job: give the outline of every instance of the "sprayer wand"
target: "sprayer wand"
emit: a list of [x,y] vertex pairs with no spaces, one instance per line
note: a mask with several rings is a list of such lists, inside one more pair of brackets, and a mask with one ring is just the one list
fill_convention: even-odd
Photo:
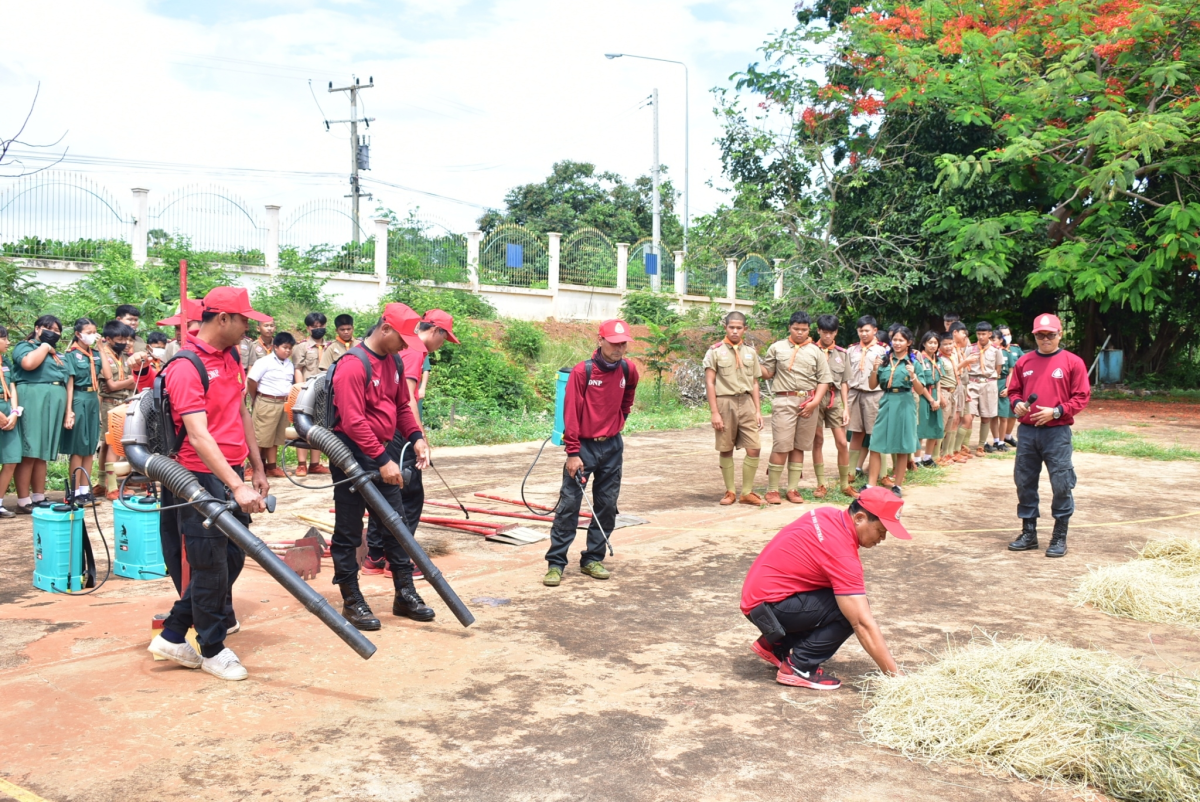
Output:
[[586,479],[583,475],[583,470],[579,469],[574,475],[576,482],[580,489],[582,498],[586,502],[590,512],[592,513],[592,521],[602,533],[610,556],[614,556],[614,551],[609,538],[608,534],[606,534],[586,493]]

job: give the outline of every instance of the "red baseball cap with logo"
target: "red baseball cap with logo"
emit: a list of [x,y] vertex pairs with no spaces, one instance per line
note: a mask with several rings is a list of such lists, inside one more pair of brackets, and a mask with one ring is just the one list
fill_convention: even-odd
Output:
[[457,345],[460,341],[454,336],[452,328],[453,324],[453,319],[451,315],[444,311],[439,309],[429,309],[422,318],[422,322],[429,323],[445,331],[447,340]]
[[599,327],[599,335],[610,343],[615,343],[629,342],[634,339],[629,332],[629,325],[624,321],[619,319],[605,320]]
[[898,520],[904,501],[887,488],[877,486],[865,489],[859,494],[858,502],[861,507],[880,519],[888,533],[900,539],[911,540],[912,536]]
[[274,321],[271,317],[252,309],[248,290],[244,288],[224,286],[213,288],[202,301],[203,311],[222,312],[230,314],[237,314],[259,322],[267,322]]
[[385,305],[381,320],[399,333],[401,337],[409,347],[425,350],[424,344],[417,333],[416,328],[422,318],[406,304],[396,302]]
[[[203,310],[203,301],[200,299],[187,299],[185,307],[186,315],[188,321],[200,321]],[[157,326],[177,326],[181,325],[181,317],[177,314],[163,320],[157,321]]]
[[1059,318],[1053,314],[1045,313],[1039,315],[1035,318],[1032,330],[1034,333],[1041,332],[1061,332],[1063,327]]

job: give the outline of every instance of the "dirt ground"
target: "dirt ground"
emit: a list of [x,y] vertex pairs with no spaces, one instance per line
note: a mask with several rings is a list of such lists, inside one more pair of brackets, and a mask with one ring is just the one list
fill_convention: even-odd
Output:
[[[31,588],[31,523],[27,517],[0,524],[0,778],[51,801],[281,798],[313,800],[990,800],[1071,799],[1071,792],[985,776],[971,766],[925,765],[863,742],[858,723],[865,699],[852,685],[874,668],[853,637],[827,667],[848,684],[829,694],[785,688],[747,647],[758,634],[736,608],[743,576],[760,547],[805,507],[717,507],[721,484],[709,431],[700,429],[628,437],[621,509],[651,522],[615,533],[612,580],[598,583],[570,567],[559,589],[541,586],[545,542],[518,548],[428,526],[418,536],[479,620],[464,630],[422,582],[438,620],[424,625],[389,616],[390,579],[368,576],[362,583],[385,628],[369,635],[380,651],[364,663],[250,561],[234,591],[242,631],[228,640],[252,674],[247,682],[227,683],[149,657],[150,619],[174,601],[170,582],[113,579],[94,596],[49,595]],[[1077,507],[1066,559],[1004,550],[1016,529],[1010,458],[973,459],[939,487],[909,487],[905,515],[913,542],[888,541],[863,555],[871,603],[898,661],[911,669],[936,658],[948,639],[961,643],[979,631],[1052,639],[1138,658],[1150,669],[1200,672],[1200,642],[1196,630],[1117,619],[1067,602],[1072,583],[1091,564],[1125,560],[1146,538],[1193,537],[1199,511],[1181,491],[1200,481],[1200,463],[1161,463],[1079,453]],[[437,463],[461,497],[479,490],[513,497],[537,445],[440,449]],[[1116,427],[1165,443],[1200,446],[1200,420],[1162,404],[1097,403],[1078,425]],[[279,511],[257,518],[253,529],[266,539],[297,538],[306,528],[295,512],[329,519],[331,493],[279,486]],[[532,495],[553,504],[561,456],[547,455],[532,478]],[[334,601],[327,562],[312,585]],[[430,498],[448,500],[450,495],[429,475]],[[107,504],[100,519],[109,538]]]

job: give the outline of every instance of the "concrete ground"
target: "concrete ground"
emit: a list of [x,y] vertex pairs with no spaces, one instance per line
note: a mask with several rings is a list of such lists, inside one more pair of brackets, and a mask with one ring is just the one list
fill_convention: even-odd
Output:
[[[378,800],[1017,800],[1073,798],[1071,792],[983,775],[971,766],[925,765],[863,742],[858,722],[866,700],[853,686],[875,667],[853,638],[827,666],[848,684],[833,694],[785,688],[747,647],[758,634],[736,609],[743,575],[762,545],[810,504],[763,508],[716,506],[721,488],[709,430],[701,429],[628,437],[622,511],[649,518],[649,524],[616,532],[611,581],[595,582],[571,565],[559,589],[542,587],[544,542],[520,548],[491,543],[472,535],[424,526],[419,537],[479,620],[464,630],[423,582],[420,588],[439,616],[429,625],[390,616],[390,579],[367,576],[363,585],[385,628],[369,635],[380,651],[364,663],[251,561],[234,590],[242,631],[228,640],[252,674],[247,682],[229,683],[149,657],[151,616],[168,609],[175,595],[168,580],[137,582],[114,577],[94,596],[50,595],[31,588],[31,523],[24,517],[0,525],[0,779],[47,800],[307,799]],[[888,541],[863,555],[871,604],[898,661],[912,669],[935,658],[948,639],[962,644],[978,631],[1052,639],[1138,658],[1149,668],[1200,672],[1200,642],[1194,629],[1137,623],[1070,606],[1066,596],[1087,565],[1123,560],[1148,537],[1193,536],[1199,511],[1182,491],[1200,481],[1200,463],[1158,463],[1080,453],[1076,518],[1066,559],[1004,550],[1016,531],[1010,457],[974,459],[936,487],[909,487],[905,515],[913,542]],[[438,450],[438,466],[464,499],[477,490],[514,496],[536,444]],[[1115,414],[1098,401],[1079,425],[1117,427],[1163,443],[1200,444],[1198,421],[1160,404],[1123,405]],[[329,519],[331,493],[276,484],[279,511],[257,518],[253,529],[267,540],[302,536],[298,513]],[[532,479],[532,495],[553,504],[561,456],[546,455]],[[312,586],[336,602],[328,561]],[[450,498],[431,473],[426,482],[431,499]],[[111,546],[107,504],[100,515]]]

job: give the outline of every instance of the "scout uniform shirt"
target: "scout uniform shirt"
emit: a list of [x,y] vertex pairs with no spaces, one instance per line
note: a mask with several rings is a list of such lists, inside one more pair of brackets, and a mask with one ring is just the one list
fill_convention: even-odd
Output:
[[[351,343],[346,343],[336,337],[335,340],[326,347],[319,363],[319,369],[323,371],[326,370],[352,347],[362,341],[352,338]],[[418,382],[421,377],[417,376]]]
[[[128,348],[118,357],[108,346],[97,345],[104,363],[109,368],[111,376],[114,381],[121,381],[129,378],[131,373],[128,367],[128,359],[130,355]],[[131,397],[134,393],[134,387],[118,390],[110,389],[106,380],[100,375],[98,377],[101,400],[112,402],[111,407],[116,405]]]
[[855,342],[845,351],[849,369],[846,380],[850,389],[869,393],[879,391],[870,389],[869,377],[875,371],[874,362],[876,358],[882,358],[887,350],[876,342],[864,349],[861,342]]
[[803,345],[796,345],[789,339],[784,339],[771,344],[762,360],[762,364],[774,374],[770,384],[774,393],[794,392],[808,394],[815,390],[818,385],[831,383],[832,379],[827,360],[820,347],[810,340]]
[[833,385],[830,391],[830,398],[840,398],[841,386],[847,380],[849,365],[846,350],[834,343],[828,350],[819,347],[826,357],[826,362],[830,375],[830,381]]
[[[999,369],[1005,360],[1002,350],[990,345],[982,353],[982,357],[967,368],[967,375],[969,383],[976,383],[996,379]],[[982,351],[977,344],[968,347],[965,351],[966,356],[978,355]]]
[[292,351],[291,360],[300,374],[301,379],[305,381],[321,372],[321,360],[329,345],[323,340],[319,343],[314,342],[309,338],[295,346]]
[[715,370],[715,391],[717,396],[735,396],[752,392],[761,374],[758,356],[755,350],[743,342],[734,348],[723,340],[711,346],[703,361],[703,368]]
[[939,389],[952,393],[956,390],[959,382],[957,372],[958,362],[956,353],[955,358],[947,357],[938,353],[937,362],[941,375],[938,385]]
[[259,359],[273,353],[273,338],[271,343],[264,345],[260,337],[253,340],[245,339],[239,349],[241,351],[243,368],[248,371],[255,363]]

